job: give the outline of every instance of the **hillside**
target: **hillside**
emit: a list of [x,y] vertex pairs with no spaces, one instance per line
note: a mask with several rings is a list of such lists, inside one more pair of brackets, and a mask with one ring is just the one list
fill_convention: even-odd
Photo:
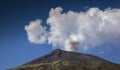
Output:
[[76,52],[72,52],[64,51],[59,49],[55,49],[57,50],[54,50],[48,54],[44,56],[40,57],[29,62],[17,67],[9,69],[10,70],[120,70],[120,65],[118,64],[113,63],[103,59],[89,54],[85,54]]

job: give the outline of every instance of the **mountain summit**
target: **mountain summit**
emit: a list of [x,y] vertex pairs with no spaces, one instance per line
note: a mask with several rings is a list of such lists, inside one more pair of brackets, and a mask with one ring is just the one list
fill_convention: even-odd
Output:
[[54,50],[48,54],[44,56],[40,57],[29,62],[15,68],[9,69],[12,70],[120,70],[120,65],[118,64],[113,63],[101,58],[99,58],[99,57],[88,54],[86,54],[75,52],[71,52],[58,49],[57,49],[55,50]]
[[[31,61],[23,65],[35,64],[42,63],[47,63],[52,62],[57,60],[61,60],[74,61],[79,61],[90,62],[94,62],[92,61],[97,62],[109,62],[105,60],[98,57],[92,55],[86,54],[75,52],[66,51],[58,49],[56,49],[54,50],[48,54],[46,55]],[[109,63],[111,63],[110,61]]]

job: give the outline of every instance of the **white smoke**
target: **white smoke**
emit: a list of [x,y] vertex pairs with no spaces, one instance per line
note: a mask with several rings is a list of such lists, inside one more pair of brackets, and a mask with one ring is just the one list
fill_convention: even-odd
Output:
[[30,24],[25,26],[25,30],[26,30],[28,36],[28,40],[32,43],[41,44],[46,42],[47,38],[47,33],[46,28],[41,26],[41,22],[43,21],[40,20],[34,20],[36,21],[31,21]]
[[88,11],[84,12],[78,12],[70,11],[63,13],[62,14],[63,9],[60,7],[58,7],[54,9],[52,8],[49,13],[49,17],[47,20],[47,24],[50,25],[50,29],[49,30],[45,30],[47,29],[41,25],[41,20],[37,20],[30,22],[30,24],[26,26],[25,25],[25,29],[27,33],[29,41],[33,43],[41,44],[45,43],[52,44],[55,49],[55,47],[58,48],[63,49],[69,51],[76,51],[77,48],[82,48],[80,49],[86,50],[92,47],[95,47],[102,44],[108,43],[119,44],[120,42],[120,9],[110,9],[110,8],[103,10],[101,10],[97,8],[90,8]]

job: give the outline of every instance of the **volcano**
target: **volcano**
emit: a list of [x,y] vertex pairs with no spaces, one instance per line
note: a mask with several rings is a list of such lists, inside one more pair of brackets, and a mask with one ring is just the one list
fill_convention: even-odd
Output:
[[54,50],[48,54],[44,56],[38,58],[24,64],[16,67],[14,68],[8,69],[11,70],[120,70],[120,64],[113,63],[104,59],[103,59],[99,57],[88,54],[85,54],[77,52],[64,51],[64,50],[57,49],[55,50]]

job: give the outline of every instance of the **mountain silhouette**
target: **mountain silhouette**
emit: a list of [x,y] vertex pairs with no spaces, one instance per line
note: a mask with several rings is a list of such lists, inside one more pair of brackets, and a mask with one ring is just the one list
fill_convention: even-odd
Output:
[[80,52],[74,52],[66,51],[58,49],[56,49],[46,55],[33,60],[22,65],[14,68],[8,69],[11,70],[120,70],[120,65],[106,60],[99,57],[88,54],[78,53]]

